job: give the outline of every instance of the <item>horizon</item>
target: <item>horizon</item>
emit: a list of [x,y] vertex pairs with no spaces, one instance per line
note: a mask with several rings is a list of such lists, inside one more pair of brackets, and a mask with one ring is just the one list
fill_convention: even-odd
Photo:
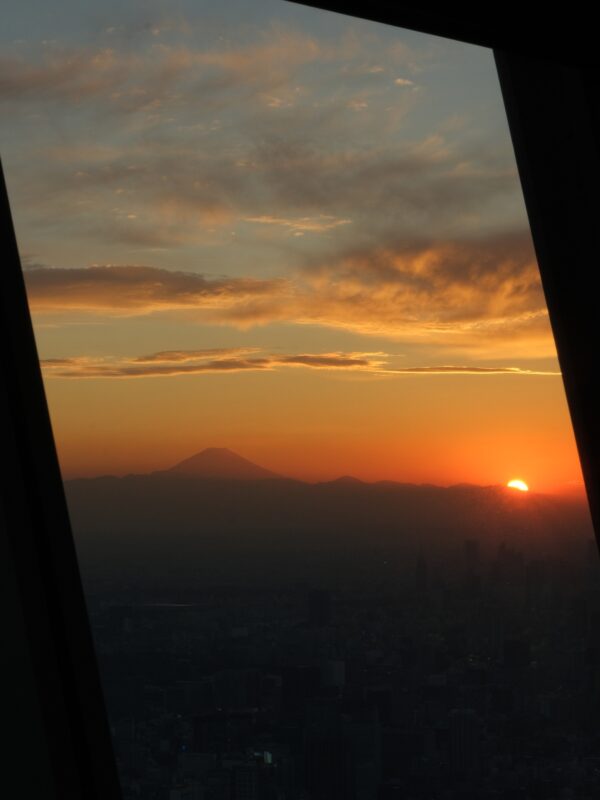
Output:
[[[187,461],[212,452],[230,455],[249,463],[253,466],[273,472],[272,480],[293,481],[315,485],[339,482],[346,480],[355,481],[366,486],[389,483],[405,486],[451,489],[465,487],[488,489],[502,489],[519,496],[523,492],[515,492],[508,484],[508,480],[514,480],[517,476],[493,483],[458,482],[444,484],[425,481],[396,480],[389,478],[363,479],[352,471],[323,478],[313,478],[275,472],[269,465],[257,463],[252,459],[232,448],[211,446],[183,456],[180,460],[150,471],[114,473],[98,473],[82,475],[65,475],[64,481],[112,477],[118,478],[143,476],[174,472],[175,468]],[[565,487],[552,491],[540,491],[534,486],[528,486],[527,494],[534,496],[549,496],[578,499],[588,504],[585,487],[583,483],[579,485]],[[196,476],[201,480],[244,480],[243,478],[229,478],[221,476],[211,475],[209,476]],[[187,477],[195,477],[190,473],[182,473]],[[254,480],[247,477],[245,480]]]

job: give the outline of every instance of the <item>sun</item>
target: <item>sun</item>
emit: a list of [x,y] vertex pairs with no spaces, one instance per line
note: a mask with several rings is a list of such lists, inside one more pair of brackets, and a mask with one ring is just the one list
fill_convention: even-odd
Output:
[[507,487],[518,490],[522,492],[526,492],[529,491],[529,487],[523,480],[519,479],[512,479],[507,483]]

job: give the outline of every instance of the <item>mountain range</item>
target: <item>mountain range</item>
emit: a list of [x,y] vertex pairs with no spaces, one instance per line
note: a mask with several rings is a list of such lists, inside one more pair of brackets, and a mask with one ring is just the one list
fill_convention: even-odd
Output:
[[349,476],[321,483],[308,483],[281,476],[223,448],[209,448],[166,469],[148,474],[74,479],[64,483],[79,559],[86,567],[133,571],[137,576],[192,575],[205,581],[229,581],[310,580],[320,573],[325,581],[341,573],[377,572],[381,564],[409,563],[419,552],[443,561],[460,556],[466,538],[478,539],[482,550],[490,552],[505,543],[534,554],[567,547],[582,547],[593,535],[587,505],[531,492],[525,495],[501,486],[457,485],[449,488],[391,482],[366,483]]

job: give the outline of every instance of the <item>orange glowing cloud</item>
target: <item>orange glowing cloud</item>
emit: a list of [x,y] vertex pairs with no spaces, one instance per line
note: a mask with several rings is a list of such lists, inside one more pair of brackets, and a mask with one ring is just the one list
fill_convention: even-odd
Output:
[[136,315],[170,311],[196,314],[199,321],[224,324],[242,328],[279,322],[320,325],[399,340],[441,343],[452,348],[502,350],[508,343],[528,350],[529,355],[554,355],[554,348],[537,267],[527,237],[516,236],[482,240],[380,248],[335,257],[273,279],[249,278],[208,278],[200,274],[139,266],[99,266],[71,269],[32,268],[26,274],[30,303],[35,312],[83,310],[106,315]]

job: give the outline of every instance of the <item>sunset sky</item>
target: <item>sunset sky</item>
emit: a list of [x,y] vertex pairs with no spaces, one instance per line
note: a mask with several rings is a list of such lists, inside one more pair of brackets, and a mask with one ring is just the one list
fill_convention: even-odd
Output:
[[518,476],[538,491],[567,491],[582,483],[577,455],[491,51],[273,0],[206,2],[24,2],[6,8],[0,33],[0,143],[63,476],[159,470],[208,446],[225,447],[282,474],[313,480],[349,474],[368,480],[496,484]]

